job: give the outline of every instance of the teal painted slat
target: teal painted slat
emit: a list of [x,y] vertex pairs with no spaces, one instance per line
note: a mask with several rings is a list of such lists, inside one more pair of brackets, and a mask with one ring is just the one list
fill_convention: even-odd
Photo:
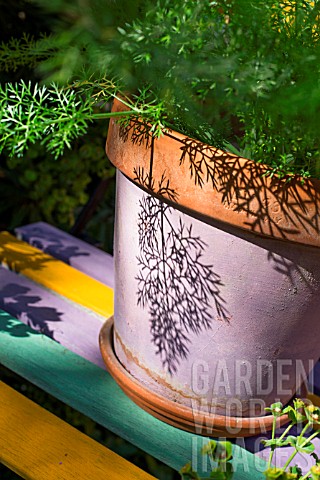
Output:
[[[146,413],[127,398],[107,372],[79,356],[71,352],[49,338],[36,332],[4,312],[0,310],[0,362],[7,367],[94,420],[163,462],[178,470],[193,457],[194,453],[199,451],[204,442],[203,438],[169,426]],[[263,480],[264,476],[260,473],[265,469],[265,462],[235,444],[234,449],[234,464],[237,468],[233,480]],[[202,459],[198,457],[198,471],[203,475],[201,467]]]

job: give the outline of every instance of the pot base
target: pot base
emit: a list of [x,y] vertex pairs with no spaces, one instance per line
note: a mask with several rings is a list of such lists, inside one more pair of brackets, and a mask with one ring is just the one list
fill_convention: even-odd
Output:
[[[204,436],[231,438],[253,436],[271,430],[273,421],[273,416],[269,415],[258,417],[234,417],[194,411],[192,408],[180,405],[158,394],[156,394],[141,383],[128,372],[119,361],[114,351],[113,344],[113,317],[110,317],[104,324],[100,332],[99,340],[101,353],[106,366],[111,375],[126,395],[140,407],[155,417],[171,425],[184,430]],[[285,415],[278,419],[278,426],[288,422],[288,417]]]

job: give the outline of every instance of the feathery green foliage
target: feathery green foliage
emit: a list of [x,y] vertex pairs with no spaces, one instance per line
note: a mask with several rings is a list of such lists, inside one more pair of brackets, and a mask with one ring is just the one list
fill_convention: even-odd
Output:
[[[5,87],[0,92],[3,120],[0,125],[2,148],[20,154],[27,145],[39,138],[39,127],[32,127],[43,115],[47,140],[41,137],[41,141],[57,156],[63,151],[63,143],[68,147],[74,137],[84,133],[92,117],[91,106],[97,104],[100,97],[102,109],[111,96],[124,92],[131,94],[132,100],[128,100],[128,115],[141,116],[152,125],[152,132],[159,136],[161,129],[172,125],[183,133],[269,165],[271,174],[282,176],[297,173],[303,176],[320,176],[320,142],[318,124],[320,105],[320,48],[319,37],[320,21],[319,2],[308,0],[255,0],[225,0],[219,1],[165,0],[129,2],[87,0],[85,5],[79,0],[70,4],[65,0],[56,0],[49,3],[38,0],[40,5],[60,14],[60,21],[47,43],[37,43],[36,48],[31,46],[28,55],[34,55],[38,48],[39,70],[47,80],[56,82],[47,87],[50,91],[45,111],[36,99],[32,112],[24,100],[19,100],[26,87],[10,86],[11,95],[18,99],[19,107],[9,102]],[[14,49],[14,63],[26,47],[21,41]],[[71,97],[70,108],[60,103],[57,84],[60,85],[62,98]],[[12,128],[17,129],[17,147],[13,146]],[[99,118],[108,118],[107,112],[103,109]],[[10,113],[3,113],[8,101]]]
[[0,71],[15,72],[20,67],[24,67],[33,68],[37,66],[39,62],[43,61],[49,57],[52,50],[52,39],[48,36],[43,35],[41,38],[36,40],[33,36],[24,33],[21,38],[11,38],[7,43],[3,42],[0,45]]
[[0,108],[2,112],[0,146],[0,154],[5,146],[12,154],[20,156],[25,152],[29,144],[41,140],[42,144],[57,157],[62,154],[65,146],[70,148],[72,140],[78,136],[85,134],[92,115],[92,107],[90,103],[77,98],[74,91],[70,90],[63,91],[53,84],[48,87],[28,84],[22,81],[18,88],[10,83],[0,88]]
[[[146,91],[142,91],[139,95],[129,99],[121,98],[129,109],[124,113],[93,112],[97,104],[101,107],[116,96],[116,87],[106,80],[98,83],[89,81],[74,84],[72,88],[62,89],[54,83],[47,86],[22,82],[14,85],[9,82],[0,88],[0,110],[2,114],[0,125],[0,154],[5,150],[9,156],[22,156],[30,145],[38,141],[56,158],[63,154],[65,148],[71,148],[72,141],[86,134],[89,125],[93,120],[109,118],[113,116],[140,118],[152,121],[151,131],[156,135],[160,135],[164,126],[161,122],[162,114],[161,104],[154,105],[154,101]],[[98,92],[94,93],[98,87]]]

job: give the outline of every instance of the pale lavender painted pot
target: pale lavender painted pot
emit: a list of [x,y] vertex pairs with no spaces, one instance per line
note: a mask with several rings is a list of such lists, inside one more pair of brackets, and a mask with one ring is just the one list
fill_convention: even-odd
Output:
[[114,345],[116,355],[127,371],[150,389],[164,397],[192,408],[195,400],[202,410],[235,416],[264,415],[264,407],[278,400],[287,403],[297,390],[319,356],[320,318],[320,257],[318,248],[260,236],[198,214],[190,215],[151,195],[118,171],[117,187],[115,237],[115,290]]
[[[219,431],[226,430],[222,424],[227,417],[236,424],[249,425],[248,417],[261,416],[270,427],[273,419],[264,417],[264,407],[279,400],[286,404],[295,393],[319,357],[320,320],[320,180],[308,179],[303,182],[297,177],[281,179],[267,175],[267,167],[210,146],[173,131],[166,132],[159,140],[151,136],[146,125],[134,121],[125,128],[110,120],[106,153],[118,170],[115,239],[115,290],[114,349],[116,356],[109,362],[115,378],[135,401],[167,421],[173,418],[176,425],[189,429],[190,424],[201,425],[194,412],[205,412],[208,420],[214,413],[226,416],[214,419]],[[112,108],[116,113],[126,108],[117,100]],[[117,376],[119,360],[123,367],[121,381]],[[175,412],[176,405],[182,405],[179,411]],[[148,403],[147,396],[155,398]]]

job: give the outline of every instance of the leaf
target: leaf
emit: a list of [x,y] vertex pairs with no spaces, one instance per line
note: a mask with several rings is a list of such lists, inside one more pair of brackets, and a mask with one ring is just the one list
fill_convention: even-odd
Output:
[[231,442],[227,441],[219,441],[217,445],[216,451],[215,454],[215,460],[221,462],[226,462],[232,458],[232,446]]
[[293,404],[294,402],[294,408],[297,410],[301,408],[305,407],[305,404],[303,400],[299,398],[295,398],[297,399],[294,399]]
[[306,416],[299,412],[297,412],[296,421],[296,423],[304,423],[306,420]]
[[297,442],[298,438],[296,436],[288,435],[285,441],[286,443],[284,444],[289,445],[290,445],[294,447],[296,447]]
[[227,478],[225,474],[225,473],[220,470],[216,469],[214,469],[210,474],[210,478],[214,479],[215,480],[226,480]]
[[305,453],[310,454],[314,451],[315,448],[313,443],[311,442],[306,443],[303,447],[298,445],[296,447],[297,451],[301,453]]
[[283,413],[283,405],[281,402],[277,402],[273,404],[269,407],[267,407],[264,409],[268,412],[271,412],[273,416],[278,417],[282,415]]
[[213,455],[215,451],[217,446],[217,442],[215,440],[211,440],[205,445],[204,445],[201,451],[202,454],[208,454],[212,456]]
[[198,472],[193,471],[191,464],[192,463],[188,463],[183,467],[181,468],[179,472],[182,480],[200,480],[200,478],[197,473]]
[[264,474],[267,480],[285,480],[285,474],[283,470],[278,468],[272,467],[268,469],[264,472]]
[[225,466],[225,479],[227,480],[231,480],[233,476],[233,468],[231,463],[229,462],[227,462]]
[[307,406],[306,406],[304,410],[306,415],[309,422],[312,423],[320,424],[320,409],[314,405],[312,404]]
[[290,473],[298,475],[302,475],[302,471],[300,467],[297,465],[290,467]]
[[305,443],[307,438],[303,437],[297,437],[289,435],[286,440],[286,445],[290,445],[294,447],[297,451],[301,453],[305,453],[309,454],[313,452],[315,447],[313,443],[309,441],[309,442]]
[[311,467],[310,471],[312,480],[320,480],[320,465],[317,464],[312,467]]
[[260,441],[267,447],[281,447],[287,445],[288,445],[288,443],[287,439],[283,439],[281,440],[278,438],[275,439],[265,440]]
[[227,441],[221,441],[217,442],[213,440],[210,440],[209,443],[202,448],[202,454],[208,454],[214,461],[221,462],[226,462],[232,458],[232,446],[231,442]]
[[295,424],[301,423],[305,421],[306,419],[306,417],[295,408],[291,407],[293,406],[288,406],[283,410],[283,414],[287,414],[292,423]]

